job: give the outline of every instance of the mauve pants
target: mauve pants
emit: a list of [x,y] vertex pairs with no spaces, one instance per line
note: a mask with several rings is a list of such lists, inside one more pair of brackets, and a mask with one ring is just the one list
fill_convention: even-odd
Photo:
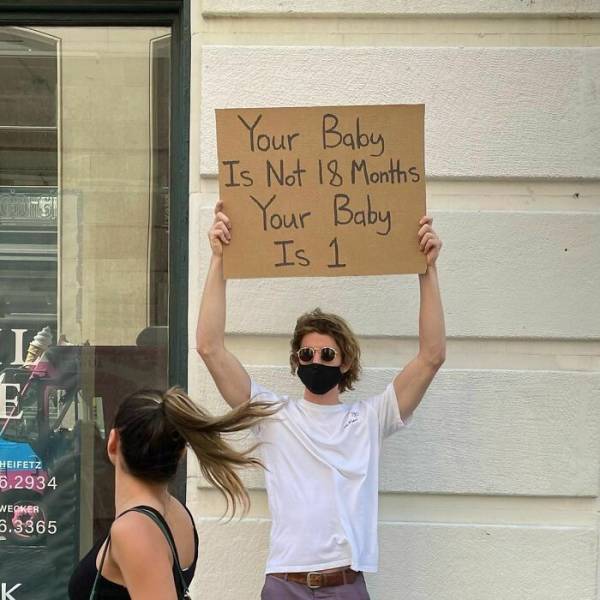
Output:
[[353,584],[347,584],[336,586],[322,587],[313,590],[302,584],[281,579],[268,574],[261,594],[261,600],[370,600],[362,572],[357,578]]

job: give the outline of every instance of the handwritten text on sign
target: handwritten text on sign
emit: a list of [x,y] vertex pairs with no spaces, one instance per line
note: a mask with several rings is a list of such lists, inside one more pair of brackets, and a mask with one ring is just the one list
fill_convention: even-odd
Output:
[[243,109],[221,109],[216,111],[220,194],[225,212],[232,221],[232,241],[225,251],[224,266],[226,278],[251,277],[360,275],[425,272],[425,261],[417,242],[418,222],[425,213],[424,146],[424,105],[330,107]]

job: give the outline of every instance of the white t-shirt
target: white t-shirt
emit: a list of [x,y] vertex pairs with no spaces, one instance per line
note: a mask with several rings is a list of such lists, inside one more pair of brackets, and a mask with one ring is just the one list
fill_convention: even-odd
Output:
[[378,562],[377,526],[378,522],[378,470],[382,440],[403,426],[393,385],[389,385],[383,394],[350,404],[320,405],[301,399],[281,398],[252,381],[252,399],[283,402],[281,410],[254,428],[254,432],[262,443],[259,451],[266,468],[265,477],[272,522],[269,556],[265,573],[313,571],[349,565],[356,571],[376,572]]

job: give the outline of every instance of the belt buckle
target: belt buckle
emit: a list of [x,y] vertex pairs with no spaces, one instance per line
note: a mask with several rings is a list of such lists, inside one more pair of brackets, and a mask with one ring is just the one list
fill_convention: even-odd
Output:
[[[322,587],[322,575],[324,574],[317,572],[308,572],[306,578],[306,584],[308,588],[312,589],[316,589]],[[319,583],[312,583],[312,578],[318,578]]]

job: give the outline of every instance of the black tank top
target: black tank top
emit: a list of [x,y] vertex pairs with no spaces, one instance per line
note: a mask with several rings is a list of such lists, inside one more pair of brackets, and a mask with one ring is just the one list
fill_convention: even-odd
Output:
[[[100,539],[80,562],[72,574],[69,584],[69,600],[89,600],[94,581],[97,575],[96,558],[105,539]],[[105,578],[100,574],[97,590],[99,600],[130,600],[130,596],[126,588]],[[194,576],[198,555],[198,536],[194,521],[190,512],[184,504],[186,510],[190,516],[194,529],[194,543],[195,547],[193,563],[187,568],[182,570],[185,582],[189,586]],[[147,506],[138,506],[154,513],[159,518],[173,538],[171,531],[164,517],[154,508]],[[176,587],[179,591],[180,586],[179,577],[174,564],[173,569],[173,575]]]

